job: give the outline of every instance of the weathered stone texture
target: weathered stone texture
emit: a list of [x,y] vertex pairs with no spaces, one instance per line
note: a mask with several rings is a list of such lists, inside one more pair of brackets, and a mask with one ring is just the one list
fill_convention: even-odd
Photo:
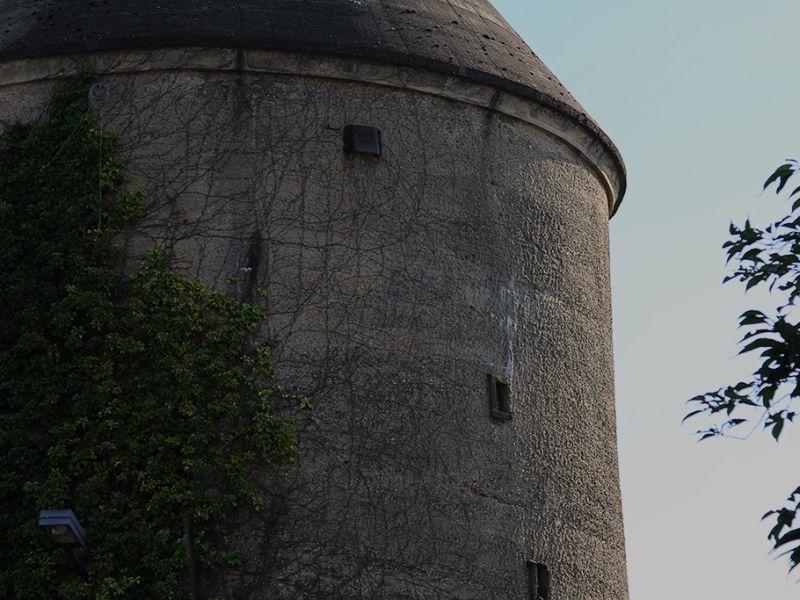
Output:
[[[312,77],[183,69],[108,75],[109,101],[101,107],[103,125],[121,134],[134,183],[147,189],[151,203],[148,215],[127,242],[137,253],[154,244],[167,248],[174,261],[211,285],[267,306],[269,322],[263,333],[289,382],[313,398],[317,409],[302,435],[303,456],[298,466],[264,477],[271,501],[265,522],[250,536],[266,563],[234,597],[313,599],[528,599],[526,560],[546,563],[552,572],[553,600],[625,600],[627,596],[615,433],[609,280],[607,190],[585,158],[563,141],[521,121],[476,106],[404,89]],[[50,82],[0,86],[0,118],[33,116],[46,97]],[[383,133],[384,157],[348,156],[342,152],[342,128],[351,123],[377,126]],[[513,419],[504,423],[489,418],[486,376],[491,373],[511,383]],[[269,291],[265,301],[256,294],[258,287]]]

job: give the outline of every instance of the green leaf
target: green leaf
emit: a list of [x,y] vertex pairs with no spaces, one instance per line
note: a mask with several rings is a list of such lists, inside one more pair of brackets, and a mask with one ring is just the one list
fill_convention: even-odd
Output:
[[740,319],[740,326],[763,323],[767,322],[768,318],[763,312],[756,310],[749,310],[741,314]]
[[769,408],[774,397],[774,395],[777,389],[776,385],[772,384],[773,385],[767,385],[761,388],[758,393],[762,400],[762,403],[765,408]]
[[760,275],[755,275],[750,278],[747,283],[745,289],[746,291],[752,288],[761,283],[766,279],[766,275],[758,274]]
[[774,439],[778,441],[782,431],[784,425],[784,421],[782,417],[777,419],[777,416],[773,418],[774,423],[772,427],[771,433]]
[[795,529],[784,535],[779,537],[774,543],[774,547],[778,548],[786,544],[791,542],[800,541],[800,529]]
[[768,178],[764,184],[764,188],[765,190],[773,183],[777,181],[778,185],[775,193],[777,194],[781,192],[784,187],[795,171],[794,165],[790,163],[785,163],[778,167],[772,175]]
[[691,412],[684,416],[681,422],[683,423],[684,422],[692,417],[702,413],[706,411],[702,410],[696,410]]
[[773,348],[782,346],[782,344],[776,340],[768,338],[760,338],[753,341],[748,344],[742,349],[740,350],[739,354],[743,354],[759,348]]
[[761,254],[761,249],[757,248],[753,248],[744,253],[740,258],[740,260],[747,260],[755,262],[763,262],[759,255]]

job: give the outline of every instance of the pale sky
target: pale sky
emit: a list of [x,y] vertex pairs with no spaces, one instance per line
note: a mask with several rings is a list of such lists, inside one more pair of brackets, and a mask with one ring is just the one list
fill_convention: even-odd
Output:
[[787,207],[771,193],[761,193],[761,184],[785,157],[800,157],[800,72],[797,43],[800,26],[800,2],[794,0],[561,0],[546,3],[533,0],[493,0],[500,11],[618,145],[628,167],[629,191],[611,226],[612,274],[619,446],[631,600],[796,600],[800,595],[800,571],[788,577],[785,561],[768,555],[767,526],[760,515],[779,504],[800,482],[800,469],[795,467],[800,448],[797,432],[789,427],[777,446],[768,434],[758,434],[746,442],[713,440],[698,444],[690,433],[704,423],[680,425],[687,398],[746,377],[753,361],[737,356],[737,315],[747,308],[763,306],[768,298],[747,295],[736,284],[720,285],[725,270],[722,249],[730,219],[741,223],[748,215],[758,224]]

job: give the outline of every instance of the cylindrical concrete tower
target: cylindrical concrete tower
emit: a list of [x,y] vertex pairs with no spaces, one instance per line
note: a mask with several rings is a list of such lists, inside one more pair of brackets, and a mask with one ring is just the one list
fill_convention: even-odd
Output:
[[267,339],[287,379],[315,401],[314,422],[303,431],[301,461],[269,480],[269,519],[243,534],[265,561],[256,581],[231,581],[233,598],[349,599],[624,600],[627,596],[615,431],[607,222],[625,190],[624,166],[614,145],[487,0],[112,0],[0,0],[0,120],[31,119],[40,114],[54,82],[88,58],[111,93],[99,108],[103,126],[121,134],[131,175],[149,193],[150,209],[129,243],[135,251],[156,244],[167,248],[176,263],[216,287],[268,305]]

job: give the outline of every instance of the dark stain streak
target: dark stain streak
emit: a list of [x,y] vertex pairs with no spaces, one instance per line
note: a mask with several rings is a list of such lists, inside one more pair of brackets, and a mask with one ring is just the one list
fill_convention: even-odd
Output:
[[245,263],[244,284],[242,290],[241,299],[251,303],[255,303],[258,286],[259,277],[262,272],[262,262],[266,256],[264,252],[264,241],[259,231],[255,231],[251,240],[248,249]]

